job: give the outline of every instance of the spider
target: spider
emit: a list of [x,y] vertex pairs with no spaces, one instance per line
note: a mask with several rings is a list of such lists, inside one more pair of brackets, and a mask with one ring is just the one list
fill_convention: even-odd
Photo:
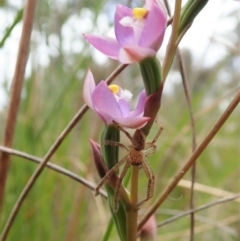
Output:
[[139,129],[136,130],[133,136],[132,136],[125,130],[115,122],[115,124],[120,131],[124,132],[131,142],[131,144],[127,147],[121,143],[113,141],[107,140],[105,141],[105,145],[109,145],[118,146],[123,149],[127,151],[127,154],[114,166],[108,171],[99,184],[96,188],[96,197],[99,193],[99,191],[103,184],[109,179],[111,175],[119,169],[122,164],[126,163],[120,175],[116,185],[114,200],[114,205],[113,209],[115,213],[118,208],[118,201],[119,193],[122,181],[125,176],[127,171],[131,165],[134,166],[142,167],[146,175],[148,182],[147,194],[146,198],[137,204],[137,208],[138,207],[148,200],[153,196],[154,192],[154,187],[155,177],[153,172],[147,161],[147,157],[155,153],[156,149],[156,145],[155,144],[159,137],[163,129],[158,123],[156,119],[155,121],[159,127],[157,134],[151,142],[145,142],[146,137],[144,133]]

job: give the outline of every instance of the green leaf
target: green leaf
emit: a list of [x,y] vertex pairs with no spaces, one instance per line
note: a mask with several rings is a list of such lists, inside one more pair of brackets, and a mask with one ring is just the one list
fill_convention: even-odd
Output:
[[104,158],[104,160],[108,168],[110,169],[114,166],[115,166],[118,161],[119,150],[119,146],[107,145],[104,144],[105,140],[111,140],[119,143],[120,139],[119,129],[117,128],[113,125],[108,125],[104,130],[101,136],[101,146],[102,154]]
[[139,63],[140,65],[140,69],[144,84],[147,96],[148,96],[158,91],[161,85],[161,66],[158,61],[156,57],[155,56],[153,57],[146,58]]
[[159,110],[161,104],[161,100],[163,85],[161,73],[161,66],[156,57],[155,56],[153,57],[147,58],[143,60],[139,63],[142,76],[147,96],[148,96],[147,100],[144,107],[144,116],[150,117],[151,118],[145,126],[141,129],[146,136],[148,135],[151,128]]
[[113,218],[111,218],[108,224],[108,226],[102,241],[108,241],[110,237],[111,232],[113,227],[114,222]]
[[[111,169],[118,161],[119,147],[117,146],[109,145],[105,145],[105,140],[110,140],[115,142],[119,142],[120,138],[119,129],[117,128],[113,125],[108,125],[104,130],[101,137],[101,149],[103,157],[104,160],[108,168]],[[118,209],[116,213],[114,213],[113,208],[113,200],[115,195],[115,191],[113,189],[110,185],[106,185],[106,189],[108,194],[108,199],[111,212],[121,241],[123,241],[127,240],[126,218],[125,207],[123,203],[119,201]]]
[[180,35],[188,25],[191,24],[196,17],[201,11],[207,3],[209,1],[207,0],[189,0],[185,5],[182,10],[181,12],[179,29],[178,31]]
[[13,22],[5,31],[5,33],[1,41],[0,42],[0,48],[2,48],[3,47],[5,42],[10,35],[12,31],[17,24],[18,23],[22,20],[23,12],[23,8],[18,11],[16,16]]

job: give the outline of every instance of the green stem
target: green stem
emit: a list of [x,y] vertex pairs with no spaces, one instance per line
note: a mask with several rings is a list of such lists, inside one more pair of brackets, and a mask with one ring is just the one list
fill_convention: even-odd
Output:
[[137,166],[132,166],[131,185],[130,200],[131,206],[130,210],[127,211],[127,233],[128,241],[136,241],[137,237],[137,229],[138,211],[137,207],[138,201],[138,183],[139,171],[139,167]]
[[[126,214],[127,216],[125,209],[130,209],[131,203],[128,201],[128,197],[126,192],[120,193],[120,195],[123,195],[123,199],[119,198],[122,202],[119,202],[119,207],[116,213],[113,210],[113,201],[115,194],[114,188],[112,186],[106,185],[108,196],[109,204],[116,227],[121,241],[125,241],[127,239]],[[104,130],[101,137],[101,147],[102,155],[107,166],[110,169],[117,164],[118,160],[118,155],[119,147],[117,146],[109,145],[105,145],[106,140],[118,142],[120,141],[120,136],[119,129],[113,125],[108,125]],[[111,180],[116,184],[117,180],[115,177],[115,180]],[[109,179],[114,178],[114,175]]]
[[130,201],[133,207],[136,208],[136,206],[138,202],[138,183],[139,171],[139,167],[137,166],[132,166],[131,184],[131,190]]
[[166,78],[171,66],[173,59],[174,58],[177,46],[178,32],[179,24],[180,20],[181,4],[182,1],[180,0],[176,0],[175,3],[175,7],[174,14],[173,18],[172,31],[170,39],[167,50],[166,57],[163,63],[162,72],[162,78],[164,82]]
[[146,92],[147,96],[148,96],[158,91],[161,85],[161,66],[158,61],[156,57],[155,56],[153,57],[146,58],[139,63],[142,76]]

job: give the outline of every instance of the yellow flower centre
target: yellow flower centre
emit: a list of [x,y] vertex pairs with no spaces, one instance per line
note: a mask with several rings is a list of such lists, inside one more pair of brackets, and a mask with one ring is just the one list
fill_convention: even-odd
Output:
[[114,94],[118,94],[120,89],[118,85],[110,85],[108,86],[112,93]]
[[134,8],[132,11],[133,17],[136,19],[141,19],[145,18],[148,12],[148,10],[144,8]]

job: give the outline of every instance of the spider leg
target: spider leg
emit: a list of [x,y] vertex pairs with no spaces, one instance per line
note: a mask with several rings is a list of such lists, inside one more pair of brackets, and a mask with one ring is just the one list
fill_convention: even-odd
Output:
[[98,185],[95,190],[95,195],[96,197],[99,193],[100,188],[102,187],[104,183],[108,180],[113,173],[118,170],[121,165],[126,161],[126,156],[122,159],[114,166],[108,171],[102,179],[100,183]]
[[119,142],[109,140],[105,140],[104,143],[105,145],[118,146],[123,149],[127,151],[128,151],[128,148],[126,146]]
[[158,125],[159,129],[156,135],[151,143],[154,144],[155,144],[155,143],[158,139],[163,130],[163,128],[159,123],[157,119],[155,119],[155,123]]
[[156,145],[152,145],[151,148],[151,150],[149,146],[149,151],[148,149],[145,153],[145,157],[151,156],[151,155],[155,154],[156,150]]
[[143,149],[148,150],[149,148],[149,152],[145,155],[147,157],[155,153],[156,151],[156,146],[155,144],[163,130],[163,127],[161,126],[160,125],[157,120],[157,118],[155,121],[159,127],[159,129],[156,135],[152,141],[151,142],[147,142],[145,145],[145,148]]
[[134,143],[134,141],[131,135],[118,124],[117,122],[113,121],[113,122],[119,130],[123,132],[124,134],[125,132],[125,135],[129,138],[132,143]]
[[151,142],[147,142],[145,145],[145,149],[147,149],[151,147],[155,144],[163,130],[163,127],[161,126],[159,126],[160,128],[157,133],[153,140]]
[[147,161],[147,159],[144,159],[142,163],[142,167],[148,179],[148,180],[147,197],[143,200],[137,204],[137,208],[138,207],[151,198],[152,198],[152,197],[154,193],[154,189],[155,177],[153,172]]
[[118,208],[118,201],[119,193],[121,186],[122,181],[125,176],[127,171],[131,165],[131,163],[129,159],[129,157],[126,157],[127,160],[125,165],[123,169],[117,182],[116,188],[115,191],[115,193],[113,207],[113,211],[115,214]]

